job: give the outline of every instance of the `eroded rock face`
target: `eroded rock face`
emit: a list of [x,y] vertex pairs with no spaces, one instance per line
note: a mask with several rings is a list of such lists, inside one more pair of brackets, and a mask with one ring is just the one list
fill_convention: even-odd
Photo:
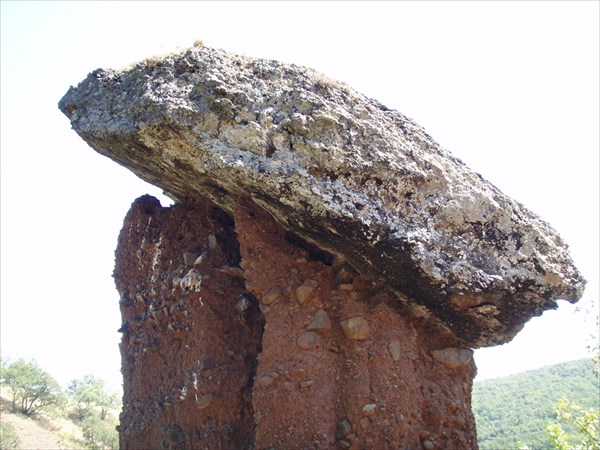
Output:
[[465,345],[477,347],[509,341],[529,318],[555,306],[556,299],[578,300],[585,284],[573,265],[562,240],[546,223],[493,187],[445,151],[409,118],[309,69],[265,60],[253,59],[199,46],[153,64],[140,63],[128,71],[98,70],[66,94],[59,104],[77,133],[97,151],[117,161],[176,198],[205,196],[232,214],[241,196],[248,194],[283,226],[322,248],[343,257],[360,272],[379,280],[393,291],[406,294],[445,324]]
[[123,319],[121,348],[124,383],[123,411],[120,425],[121,447],[133,449],[170,448],[254,448],[254,418],[252,404],[252,389],[258,354],[261,350],[264,321],[257,301],[245,287],[245,281],[241,275],[239,246],[231,218],[218,208],[198,202],[185,203],[169,209],[163,209],[155,198],[144,196],[137,200],[125,219],[116,254],[115,281],[121,296],[121,310]]
[[315,252],[311,245],[294,237],[249,198],[239,202],[232,221],[225,213],[204,200],[184,200],[171,208],[161,208],[155,199],[145,196],[136,201],[128,215],[119,239],[115,277],[122,296],[123,338],[124,410],[120,421],[122,449],[183,448],[476,448],[475,425],[470,409],[471,382],[476,371],[469,350],[455,348],[460,342],[435,321],[417,316],[382,285],[359,274],[347,263]]

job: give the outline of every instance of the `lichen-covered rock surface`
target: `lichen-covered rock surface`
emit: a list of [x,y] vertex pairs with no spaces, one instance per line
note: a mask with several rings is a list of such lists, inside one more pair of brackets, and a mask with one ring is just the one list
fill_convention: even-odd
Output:
[[[348,262],[358,272],[377,281],[422,313],[432,316],[452,332],[463,346],[477,347],[508,342],[529,318],[555,306],[557,299],[575,301],[581,296],[584,282],[571,261],[565,244],[553,229],[521,205],[507,197],[434,142],[422,128],[403,115],[309,69],[267,60],[248,58],[205,47],[196,47],[158,61],[142,62],[125,71],[96,70],[63,97],[59,106],[70,119],[74,130],[94,149],[127,167],[142,178],[161,187],[175,199],[206,197],[232,215],[241,200],[248,197],[293,234]],[[359,339],[365,332],[358,320],[348,325]]]

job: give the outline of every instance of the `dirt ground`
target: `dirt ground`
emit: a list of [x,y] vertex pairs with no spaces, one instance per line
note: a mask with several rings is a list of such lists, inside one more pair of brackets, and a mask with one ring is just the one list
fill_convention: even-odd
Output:
[[68,420],[60,418],[55,418],[45,414],[30,417],[20,414],[10,412],[10,401],[6,393],[2,392],[0,399],[0,420],[4,423],[10,423],[20,440],[19,449],[36,450],[49,450],[62,449],[69,450],[74,448],[74,441],[65,442],[67,441],[61,438],[61,434],[69,434],[77,438],[81,438],[81,430],[74,424]]

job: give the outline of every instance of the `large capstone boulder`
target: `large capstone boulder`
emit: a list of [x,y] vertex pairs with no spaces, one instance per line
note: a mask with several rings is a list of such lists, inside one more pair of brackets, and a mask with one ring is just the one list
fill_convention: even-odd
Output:
[[310,69],[268,60],[251,58],[205,47],[195,47],[158,61],[149,60],[122,71],[98,69],[66,94],[59,105],[74,129],[92,148],[130,169],[141,178],[160,187],[174,199],[205,198],[233,216],[239,202],[250,200],[286,229],[290,240],[297,240],[330,255],[333,261],[346,261],[356,271],[387,288],[420,314],[430,316],[452,332],[465,348],[494,345],[509,341],[531,317],[556,307],[556,300],[578,301],[585,283],[570,259],[566,245],[548,224],[500,191],[437,144],[421,127],[400,113]]

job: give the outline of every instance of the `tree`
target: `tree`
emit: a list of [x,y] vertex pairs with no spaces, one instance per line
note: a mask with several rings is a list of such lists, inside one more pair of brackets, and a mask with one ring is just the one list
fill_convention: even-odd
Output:
[[99,415],[101,420],[105,420],[109,410],[117,408],[119,403],[119,399],[116,393],[106,391],[103,380],[92,375],[87,375],[82,378],[72,380],[68,386],[67,391],[72,400],[76,405],[76,407],[80,421],[93,414],[96,409],[99,409]]
[[28,362],[22,359],[19,359],[2,369],[0,376],[0,381],[9,387],[13,396],[13,408],[19,410],[26,415],[31,415],[41,408],[51,405],[59,405],[62,401],[64,397],[61,389],[57,381],[53,378],[34,361]]
[[[594,450],[600,450],[600,410],[596,408],[591,408],[586,410],[579,404],[575,402],[570,402],[566,397],[562,397],[554,407],[554,413],[559,421],[574,426],[579,434],[580,443],[576,447],[571,444],[571,437],[563,428],[561,424],[555,422],[547,424],[545,429],[549,439],[554,448],[560,450],[571,450],[575,449]],[[600,379],[600,341],[597,334],[591,335],[592,343],[588,347],[593,354],[593,362],[592,373],[596,380],[596,386],[598,386]],[[596,329],[599,329],[600,321],[600,313],[595,316]]]
[[554,410],[558,420],[575,426],[579,432],[580,444],[576,447],[571,444],[569,435],[564,430],[560,423],[551,423],[546,426],[546,431],[553,447],[559,450],[571,450],[575,449],[596,450],[600,450],[600,438],[599,434],[600,422],[600,411],[593,409],[585,410],[579,405],[575,403],[570,403],[566,398],[562,398],[555,407]]

